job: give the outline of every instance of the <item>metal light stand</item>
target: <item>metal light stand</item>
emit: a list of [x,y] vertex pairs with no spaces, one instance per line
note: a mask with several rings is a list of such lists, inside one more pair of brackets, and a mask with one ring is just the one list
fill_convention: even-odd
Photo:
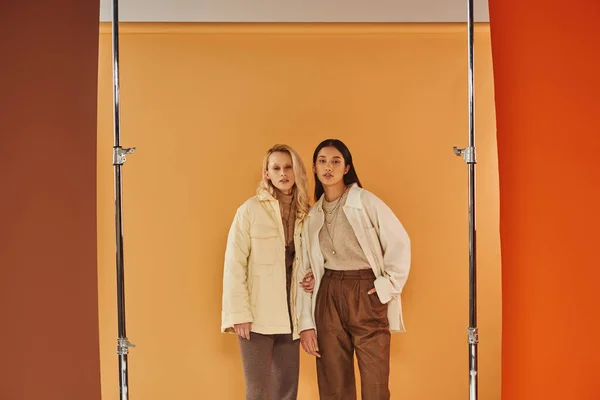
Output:
[[113,50],[114,118],[114,139],[113,154],[115,209],[116,235],[116,261],[117,285],[118,331],[117,351],[119,363],[120,400],[129,400],[128,375],[128,353],[130,347],[135,347],[127,338],[126,334],[124,280],[123,232],[122,215],[122,185],[121,166],[126,162],[126,155],[134,152],[136,148],[122,148],[120,144],[120,97],[119,74],[119,63],[118,0],[113,0],[113,11],[112,28]]
[[463,157],[468,166],[468,204],[469,210],[468,214],[469,228],[469,324],[468,333],[469,355],[469,384],[470,392],[469,399],[474,400],[478,399],[478,346],[477,309],[477,281],[476,277],[477,263],[476,254],[475,187],[475,169],[476,161],[474,123],[474,81],[473,60],[474,56],[473,43],[474,38],[473,7],[473,0],[467,0],[468,9],[467,16],[468,40],[468,85],[469,107],[469,147],[460,149],[455,146],[453,149],[455,154]]

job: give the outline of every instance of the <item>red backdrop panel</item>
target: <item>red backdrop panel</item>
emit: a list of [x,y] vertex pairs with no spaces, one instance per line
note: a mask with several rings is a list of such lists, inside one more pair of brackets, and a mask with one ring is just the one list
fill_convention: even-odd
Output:
[[536,0],[490,0],[491,31],[495,81],[500,179],[500,199],[503,278],[503,400],[536,399],[598,399],[600,387],[597,370],[600,360],[599,333],[600,329],[600,167],[600,3],[596,0],[574,0],[567,2]]

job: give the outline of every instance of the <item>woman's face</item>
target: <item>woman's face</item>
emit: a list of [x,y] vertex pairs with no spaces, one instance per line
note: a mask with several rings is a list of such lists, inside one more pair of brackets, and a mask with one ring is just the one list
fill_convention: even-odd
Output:
[[342,154],[333,146],[329,146],[321,149],[318,154],[313,170],[316,174],[320,182],[325,186],[334,186],[343,183],[344,176],[349,170],[350,166],[346,165]]
[[267,170],[265,173],[266,178],[271,181],[274,187],[284,193],[289,194],[292,190],[295,183],[295,178],[291,156],[285,152],[274,152],[268,157]]

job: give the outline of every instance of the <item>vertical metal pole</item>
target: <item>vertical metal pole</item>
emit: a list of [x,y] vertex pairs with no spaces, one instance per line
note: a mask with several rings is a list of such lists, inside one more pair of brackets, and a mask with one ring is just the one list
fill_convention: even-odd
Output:
[[468,213],[469,235],[469,326],[468,330],[469,358],[469,400],[478,400],[478,339],[477,316],[477,269],[476,246],[475,175],[476,156],[475,151],[474,110],[474,13],[473,0],[467,0],[468,59],[468,71],[469,137],[469,146],[463,149],[453,148],[456,155],[462,155],[468,166]]
[[113,151],[115,211],[116,237],[116,262],[117,284],[118,330],[117,350],[119,365],[120,400],[129,400],[128,375],[128,349],[135,346],[130,343],[126,335],[125,301],[124,286],[123,228],[122,219],[122,182],[121,167],[126,160],[126,155],[134,152],[136,148],[123,149],[120,144],[120,95],[119,72],[119,33],[118,0],[113,0],[112,38],[113,42],[113,77],[114,123],[114,142]]

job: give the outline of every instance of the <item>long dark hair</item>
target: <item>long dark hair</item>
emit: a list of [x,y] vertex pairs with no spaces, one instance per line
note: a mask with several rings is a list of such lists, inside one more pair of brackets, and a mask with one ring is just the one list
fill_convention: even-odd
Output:
[[[326,139],[317,146],[313,155],[313,167],[316,167],[316,163],[319,151],[325,147],[334,147],[342,154],[345,165],[350,166],[349,171],[344,175],[343,179],[346,186],[356,183],[360,187],[362,187],[354,166],[351,153],[347,146],[341,141],[337,139]],[[315,171],[314,175],[315,181],[315,201],[318,201],[324,192],[323,186]]]

